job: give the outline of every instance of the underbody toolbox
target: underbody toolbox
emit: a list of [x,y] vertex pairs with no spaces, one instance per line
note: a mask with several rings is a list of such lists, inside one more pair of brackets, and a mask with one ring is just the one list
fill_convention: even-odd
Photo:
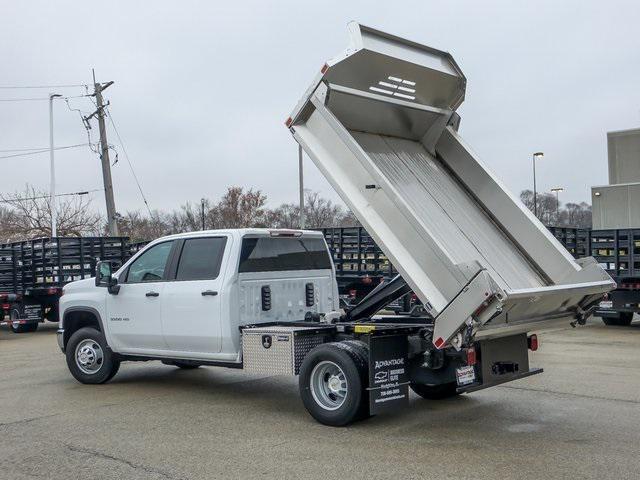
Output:
[[250,372],[281,375],[297,375],[303,360],[307,353],[317,346],[325,342],[335,328],[331,326],[257,326],[242,329],[243,368]]

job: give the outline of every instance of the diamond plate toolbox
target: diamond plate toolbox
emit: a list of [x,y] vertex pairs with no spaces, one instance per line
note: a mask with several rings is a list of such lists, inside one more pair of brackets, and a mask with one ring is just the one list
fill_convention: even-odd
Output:
[[250,372],[277,375],[297,375],[303,360],[309,351],[317,346],[330,340],[331,333],[336,329],[331,326],[257,326],[242,329],[243,369]]

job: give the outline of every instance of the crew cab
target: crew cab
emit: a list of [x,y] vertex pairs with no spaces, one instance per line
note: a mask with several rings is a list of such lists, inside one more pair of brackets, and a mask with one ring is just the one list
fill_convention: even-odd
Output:
[[109,262],[99,263],[97,277],[70,283],[65,286],[60,304],[62,322],[58,334],[59,345],[67,354],[71,371],[78,380],[87,383],[99,383],[114,375],[118,368],[117,358],[131,357],[162,360],[168,363],[192,367],[202,363],[219,362],[231,366],[242,364],[239,326],[251,323],[304,320],[306,314],[335,310],[338,299],[334,270],[322,234],[317,232],[246,229],[209,231],[169,236],[153,241],[112,275]]

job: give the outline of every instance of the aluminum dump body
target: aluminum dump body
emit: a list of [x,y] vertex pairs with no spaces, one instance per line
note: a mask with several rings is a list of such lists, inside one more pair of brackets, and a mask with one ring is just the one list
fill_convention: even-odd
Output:
[[466,79],[452,57],[447,53],[353,23],[349,25],[351,41],[346,51],[326,64],[286,123],[293,135],[436,318],[434,340],[437,347],[461,342],[464,334],[480,337],[508,335],[537,328],[544,323],[583,318],[602,294],[616,286],[609,276],[592,260],[575,261],[546,228],[514,197],[472,152],[456,131],[461,117],[455,112],[465,97]]

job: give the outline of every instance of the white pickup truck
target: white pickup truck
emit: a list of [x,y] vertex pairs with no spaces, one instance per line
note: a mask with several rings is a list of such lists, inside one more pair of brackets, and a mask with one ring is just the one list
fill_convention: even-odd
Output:
[[[114,376],[122,360],[158,360],[183,368],[211,365],[234,367],[260,373],[299,375],[299,389],[305,407],[316,420],[329,425],[343,425],[368,415],[405,408],[410,387],[423,398],[434,399],[470,392],[541,373],[529,364],[528,350],[537,350],[537,337],[528,333],[548,325],[583,323],[614,282],[592,258],[575,261],[538,220],[515,198],[469,149],[456,130],[461,119],[455,111],[465,98],[466,79],[450,54],[356,24],[350,24],[351,42],[346,51],[324,65],[286,122],[286,126],[402,275],[379,286],[349,311],[338,310],[338,294],[331,257],[320,232],[265,230],[210,231],[157,239],[112,275],[109,263],[99,263],[95,283],[86,280],[66,285],[60,304],[62,322],[58,340],[74,377],[83,383],[102,383]],[[416,292],[426,309],[417,316],[376,316],[382,307],[410,291]]]

